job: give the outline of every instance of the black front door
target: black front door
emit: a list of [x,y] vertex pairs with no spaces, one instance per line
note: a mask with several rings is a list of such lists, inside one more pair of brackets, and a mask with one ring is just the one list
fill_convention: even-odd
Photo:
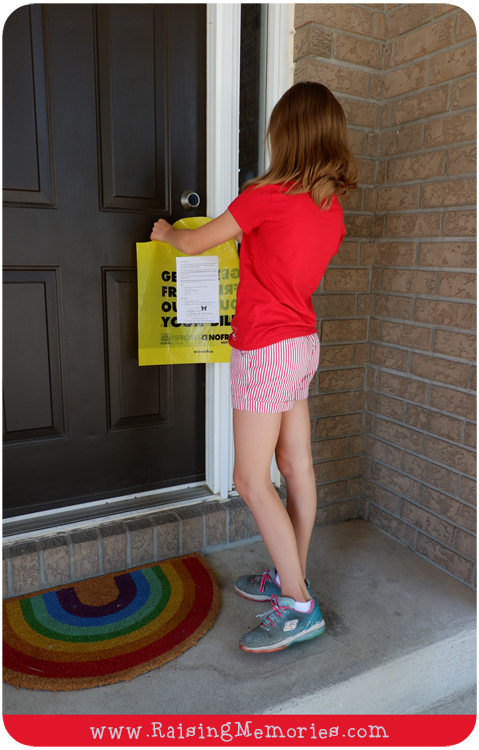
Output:
[[173,221],[185,215],[179,199],[186,188],[198,192],[204,202],[196,215],[204,215],[206,160],[206,6],[170,4],[54,4],[22,6],[8,18],[4,31],[4,494],[6,517],[196,481],[204,480],[204,365],[139,367],[137,354],[136,267],[135,242],[148,240],[153,222],[158,216]]

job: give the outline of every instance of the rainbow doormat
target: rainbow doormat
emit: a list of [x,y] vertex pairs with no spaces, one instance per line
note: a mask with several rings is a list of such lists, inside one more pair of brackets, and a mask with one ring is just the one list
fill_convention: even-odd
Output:
[[198,641],[212,625],[219,610],[220,599],[218,587],[213,574],[202,557],[195,553],[113,574],[93,578],[36,594],[13,598],[4,602],[3,634],[3,652],[4,680],[16,686],[39,690],[76,690],[125,681],[157,668],[180,655]]

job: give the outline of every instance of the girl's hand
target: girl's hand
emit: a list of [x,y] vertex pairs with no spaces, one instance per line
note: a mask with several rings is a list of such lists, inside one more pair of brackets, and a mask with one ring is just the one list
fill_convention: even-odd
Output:
[[156,240],[162,242],[168,242],[167,238],[169,234],[174,229],[167,221],[163,219],[159,219],[154,225],[150,237],[151,240]]

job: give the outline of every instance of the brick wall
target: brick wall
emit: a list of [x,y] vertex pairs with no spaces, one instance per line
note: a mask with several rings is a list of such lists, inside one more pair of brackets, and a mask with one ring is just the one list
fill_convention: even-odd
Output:
[[318,478],[318,522],[324,523],[360,515],[468,585],[475,584],[475,245],[475,29],[469,15],[456,6],[441,4],[373,5],[331,4],[303,4],[295,7],[295,80],[318,80],[332,88],[346,111],[353,146],[361,165],[360,189],[345,205],[347,238],[327,272],[315,298],[322,340],[321,367],[311,393],[312,443]]

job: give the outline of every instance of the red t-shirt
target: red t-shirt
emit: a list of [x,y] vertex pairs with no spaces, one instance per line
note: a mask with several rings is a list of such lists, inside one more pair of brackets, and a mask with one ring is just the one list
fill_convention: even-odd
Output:
[[329,210],[321,210],[307,193],[290,195],[279,184],[248,188],[231,203],[229,210],[243,231],[240,255],[240,281],[237,292],[237,301],[230,339],[231,347],[243,350],[261,348],[286,339],[309,335],[316,332],[316,319],[311,297],[318,286],[332,256],[336,254],[345,235],[343,212],[339,201],[333,196]]

